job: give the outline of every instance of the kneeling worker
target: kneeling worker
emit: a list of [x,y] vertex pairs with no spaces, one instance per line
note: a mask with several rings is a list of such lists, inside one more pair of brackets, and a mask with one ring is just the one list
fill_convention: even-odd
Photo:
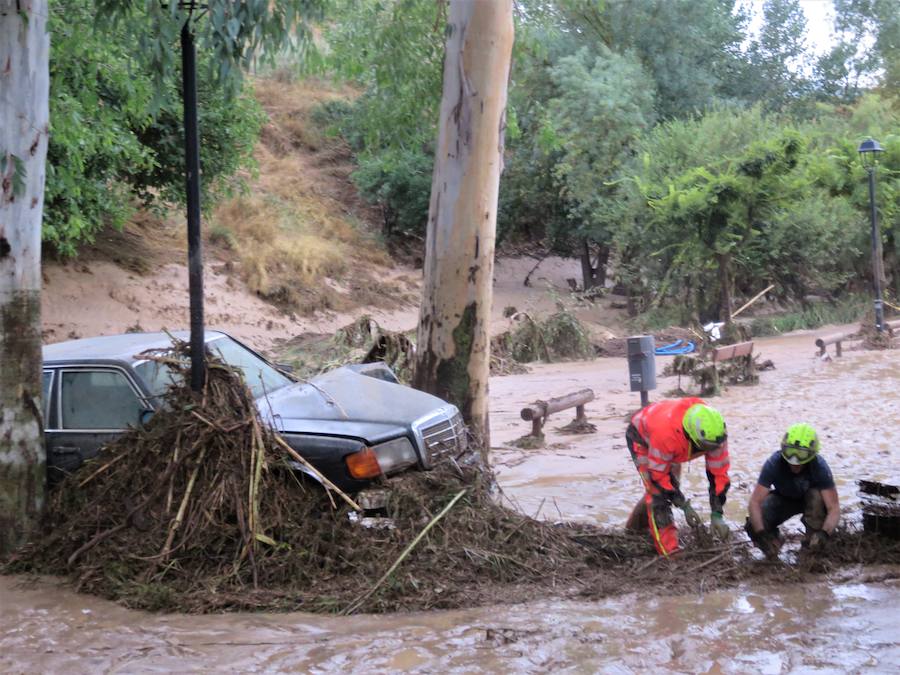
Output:
[[709,483],[712,531],[717,537],[727,538],[731,533],[723,518],[723,510],[730,481],[728,475],[729,465],[726,426],[722,415],[699,398],[686,398],[660,401],[641,409],[632,418],[626,432],[626,442],[645,489],[645,496],[635,507],[626,527],[630,529],[643,529],[646,521],[654,544],[660,555],[668,556],[678,551],[678,535],[671,513],[673,505],[683,510],[688,525],[695,527],[701,524],[700,518],[679,488],[680,464],[705,455],[706,472]]
[[746,529],[752,540],[770,559],[777,556],[783,542],[779,535],[778,526],[796,514],[802,514],[801,521],[806,529],[803,546],[813,550],[820,547],[833,532],[840,518],[839,500],[831,470],[823,457],[819,453],[819,442],[816,432],[809,424],[799,423],[789,427],[782,441],[781,450],[774,453],[765,462],[749,502],[749,516]]

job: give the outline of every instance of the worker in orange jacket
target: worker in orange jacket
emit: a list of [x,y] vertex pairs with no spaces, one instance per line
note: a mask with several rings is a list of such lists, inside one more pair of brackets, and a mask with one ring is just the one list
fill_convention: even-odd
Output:
[[692,528],[701,525],[701,519],[679,488],[681,464],[703,455],[705,459],[711,514],[711,530],[716,537],[726,539],[731,532],[724,521],[723,510],[730,482],[728,472],[730,466],[727,445],[727,429],[722,415],[698,397],[659,401],[642,409],[633,416],[626,432],[626,442],[645,489],[645,495],[634,509],[626,527],[630,529],[643,529],[642,523],[646,519],[654,545],[661,555],[668,556],[678,551],[678,537],[672,514],[672,505],[683,510],[687,522]]

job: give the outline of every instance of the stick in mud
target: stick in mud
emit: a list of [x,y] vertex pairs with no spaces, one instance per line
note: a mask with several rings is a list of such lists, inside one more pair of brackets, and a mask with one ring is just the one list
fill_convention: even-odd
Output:
[[397,559],[376,583],[373,587],[350,605],[342,614],[347,615],[352,613],[357,609],[384,583],[400,564],[416,546],[419,542],[436,523],[447,514],[456,503],[467,491],[467,489],[463,489],[455,495],[453,499],[445,506],[441,512],[436,515],[404,550]]

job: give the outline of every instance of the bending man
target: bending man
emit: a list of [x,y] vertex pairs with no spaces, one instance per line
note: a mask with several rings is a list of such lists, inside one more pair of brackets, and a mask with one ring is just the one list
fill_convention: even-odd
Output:
[[633,416],[626,432],[626,442],[645,489],[645,495],[634,509],[626,527],[633,529],[643,529],[642,523],[646,520],[655,547],[661,555],[668,556],[678,551],[678,537],[672,514],[673,505],[683,510],[688,524],[692,527],[700,526],[700,518],[680,490],[679,483],[681,464],[701,456],[705,457],[711,513],[711,529],[716,536],[723,539],[729,536],[730,531],[722,516],[730,481],[728,476],[729,464],[726,426],[722,415],[698,397],[659,401],[642,409]]
[[808,424],[800,423],[790,426],[783,438],[780,451],[776,451],[765,462],[749,502],[749,516],[746,528],[753,542],[771,559],[777,556],[783,542],[779,535],[778,526],[796,514],[802,514],[801,521],[806,529],[802,545],[813,550],[820,547],[833,532],[840,519],[839,498],[830,468],[819,452],[819,443],[816,431]]

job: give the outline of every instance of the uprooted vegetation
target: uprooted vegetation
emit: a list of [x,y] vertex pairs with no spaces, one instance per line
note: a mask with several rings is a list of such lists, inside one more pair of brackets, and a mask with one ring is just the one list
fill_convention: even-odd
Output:
[[[348,363],[365,363],[383,361],[392,368],[400,381],[406,383],[411,382],[415,359],[415,331],[401,332],[388,330],[368,315],[364,315],[332,334],[305,334],[283,343],[279,348],[279,361],[290,364],[299,376],[307,378]],[[526,372],[525,364],[540,360],[548,362],[592,357],[594,350],[584,326],[573,314],[565,310],[561,310],[543,320],[537,320],[525,313],[520,313],[514,318],[515,326],[491,338],[491,375],[499,375]]]
[[504,506],[489,471],[478,465],[477,452],[446,458],[431,472],[411,472],[391,481],[392,495],[386,512],[391,527],[372,530],[350,520],[351,508],[336,495],[294,478],[282,446],[261,421],[249,393],[234,371],[213,361],[204,394],[197,398],[185,387],[173,387],[167,395],[167,405],[145,427],[132,431],[66,480],[52,493],[41,538],[13,557],[5,571],[66,575],[75,587],[138,608],[169,611],[300,610],[320,612],[389,611],[457,607],[528,600],[541,597],[593,598],[654,589],[668,593],[696,592],[755,579],[773,583],[810,579],[807,574],[829,572],[844,564],[900,562],[900,542],[883,541],[861,532],[843,532],[831,539],[826,550],[794,567],[759,560],[744,541],[717,545],[699,533],[688,536],[686,551],[673,561],[658,558],[645,535],[583,525],[540,521]]
[[544,319],[536,319],[526,312],[517,312],[510,317],[515,324],[510,330],[495,337],[492,341],[492,350],[500,357],[520,363],[543,361],[549,362],[570,359],[580,359],[594,357],[594,350],[587,331],[584,326],[574,314],[564,307]]

